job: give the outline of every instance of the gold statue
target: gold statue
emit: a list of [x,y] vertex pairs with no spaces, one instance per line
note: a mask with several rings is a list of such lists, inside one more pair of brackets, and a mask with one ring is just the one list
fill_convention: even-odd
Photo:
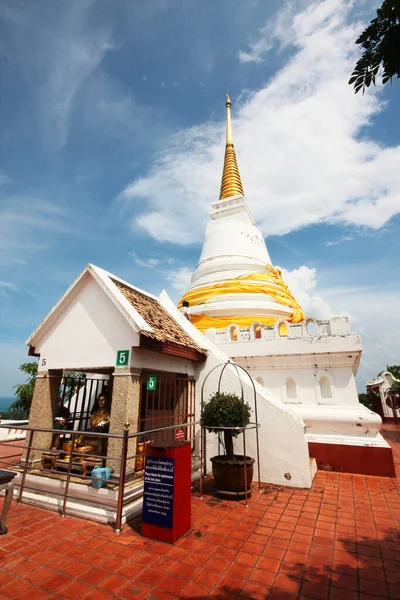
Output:
[[97,409],[92,413],[90,421],[91,427],[93,429],[108,429],[110,421],[110,415],[106,407],[106,396],[102,393],[98,396],[97,403]]

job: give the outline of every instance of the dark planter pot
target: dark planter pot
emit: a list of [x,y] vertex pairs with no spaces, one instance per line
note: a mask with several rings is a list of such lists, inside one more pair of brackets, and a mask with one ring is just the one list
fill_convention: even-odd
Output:
[[[226,455],[219,455],[211,458],[214,480],[219,494],[227,497],[236,498],[242,498],[245,494],[244,455],[235,455],[235,460],[230,462]],[[251,486],[253,475],[253,467],[255,459],[247,456],[246,463],[247,495],[251,493]]]

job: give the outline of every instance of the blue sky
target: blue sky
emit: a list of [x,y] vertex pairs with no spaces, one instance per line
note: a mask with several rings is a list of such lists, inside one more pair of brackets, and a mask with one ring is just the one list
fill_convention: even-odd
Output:
[[400,89],[398,82],[355,96],[347,81],[358,53],[353,40],[374,15],[375,3],[334,0],[287,3],[257,0],[223,0],[199,3],[186,0],[153,0],[149,2],[3,0],[0,5],[2,28],[0,52],[0,397],[12,394],[12,386],[21,380],[17,366],[27,358],[24,341],[87,263],[92,262],[156,294],[164,287],[177,301],[198,259],[209,208],[218,195],[224,148],[224,99],[226,89],[232,96],[236,149],[246,196],[266,240],[273,263],[284,268],[285,277],[308,314],[321,318],[336,314],[349,314],[353,331],[361,333],[365,350],[358,377],[359,387],[388,363],[399,363],[400,305],[399,295],[400,127],[398,116]]

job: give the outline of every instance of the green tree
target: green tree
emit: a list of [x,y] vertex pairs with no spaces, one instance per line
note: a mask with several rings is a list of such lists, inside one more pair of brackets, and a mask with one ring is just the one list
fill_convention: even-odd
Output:
[[354,85],[355,93],[362,89],[364,94],[365,89],[369,87],[371,83],[375,84],[376,77],[380,69],[382,73],[382,83],[384,84],[395,76],[400,79],[400,0],[384,0],[381,7],[377,11],[377,16],[362,33],[356,41],[363,50],[362,54],[357,63],[349,81],[349,85]]
[[204,404],[201,416],[201,425],[207,428],[208,431],[217,433],[220,436],[223,432],[225,452],[229,460],[234,461],[233,439],[241,433],[241,431],[224,428],[236,427],[240,428],[247,427],[250,421],[251,413],[250,405],[234,394],[217,392],[211,397],[208,402]]
[[358,396],[359,402],[365,406],[370,409],[372,409],[372,403],[368,393],[359,393]]
[[28,375],[25,383],[14,386],[15,391],[14,395],[18,398],[10,405],[9,410],[17,412],[22,417],[28,417],[31,405],[35,383],[38,366],[38,362],[31,362],[29,363],[23,363],[19,368],[20,370]]

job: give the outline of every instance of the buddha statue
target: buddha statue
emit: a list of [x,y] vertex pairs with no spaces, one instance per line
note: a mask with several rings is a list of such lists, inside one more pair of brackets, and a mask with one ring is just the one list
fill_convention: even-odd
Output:
[[108,429],[110,421],[110,414],[106,407],[107,400],[105,395],[102,392],[97,399],[97,409],[92,413],[90,421],[91,427],[94,431],[99,429],[103,430]]

